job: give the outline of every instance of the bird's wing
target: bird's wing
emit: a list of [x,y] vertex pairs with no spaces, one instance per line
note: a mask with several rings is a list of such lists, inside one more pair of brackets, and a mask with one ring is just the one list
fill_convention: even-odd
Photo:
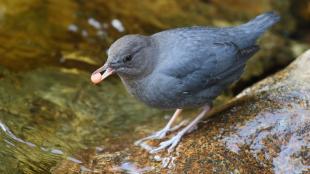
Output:
[[[200,45],[195,51],[193,47],[190,48],[195,52],[187,53],[183,54],[183,56],[191,57],[191,59],[185,59],[179,58],[179,61],[175,61],[174,63],[170,63],[169,67],[166,67],[162,72],[173,81],[178,82],[175,86],[170,86],[173,88],[180,94],[186,94],[197,93],[202,91],[215,84],[223,86],[233,82],[238,79],[243,71],[244,67],[245,61],[251,56],[258,50],[258,46],[253,46],[243,49],[239,49],[237,45],[232,42],[223,42],[221,43],[215,43],[209,44],[207,48],[204,48]],[[190,56],[184,54],[191,54]],[[183,51],[185,52],[189,50]]]

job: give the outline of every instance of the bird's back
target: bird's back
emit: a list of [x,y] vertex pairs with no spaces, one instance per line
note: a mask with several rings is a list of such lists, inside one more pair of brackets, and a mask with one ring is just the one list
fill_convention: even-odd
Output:
[[165,47],[169,44],[176,45],[183,45],[187,43],[189,38],[191,40],[194,38],[197,42],[201,41],[201,43],[206,42],[204,43],[221,42],[233,42],[241,48],[245,48],[256,43],[257,38],[261,36],[267,29],[279,21],[280,17],[274,12],[268,12],[263,14],[262,14],[253,19],[246,23],[238,26],[232,27],[225,27],[221,28],[200,26],[188,27],[179,28],[167,30],[152,35],[152,37],[156,39],[165,40],[166,42]]

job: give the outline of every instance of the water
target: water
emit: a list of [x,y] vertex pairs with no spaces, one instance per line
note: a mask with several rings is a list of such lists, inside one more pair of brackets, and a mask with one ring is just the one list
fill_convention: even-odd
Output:
[[[148,108],[129,96],[118,78],[113,77],[99,86],[95,86],[90,83],[89,77],[90,73],[102,64],[106,58],[105,52],[110,44],[117,38],[128,33],[150,34],[161,30],[180,26],[203,25],[226,26],[239,23],[236,19],[244,20],[254,16],[268,8],[269,2],[265,2],[253,9],[247,9],[240,15],[233,16],[235,8],[228,10],[218,0],[213,3],[201,0],[189,1],[148,1],[132,0],[129,4],[122,1],[111,1],[95,0],[91,1],[75,0],[0,0],[0,164],[0,173],[49,173],[58,170],[65,162],[74,163],[75,170],[84,172],[97,170],[89,166],[92,155],[109,152],[116,152],[127,148],[132,145],[134,141],[163,126],[169,117],[163,117],[171,112]],[[120,165],[114,169],[130,172],[153,170],[150,166],[138,167],[121,156],[119,160]],[[284,59],[267,46],[262,49],[269,51],[268,56],[278,57],[283,66],[291,60]],[[272,36],[272,41],[284,45],[289,45],[285,39]],[[267,69],[258,69],[252,74],[252,69],[247,77],[252,75],[257,76],[258,73]],[[218,100],[223,101],[230,97],[224,96]],[[109,159],[109,155],[103,157]]]

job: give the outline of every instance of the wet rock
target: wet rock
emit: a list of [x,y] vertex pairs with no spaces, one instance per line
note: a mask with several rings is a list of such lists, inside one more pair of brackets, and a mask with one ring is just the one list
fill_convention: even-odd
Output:
[[[95,161],[97,165],[87,166],[95,171],[106,172],[126,171],[128,172],[147,168],[153,173],[258,173],[304,173],[309,172],[310,168],[309,154],[310,150],[310,77],[310,50],[302,55],[288,67],[275,75],[264,80],[245,90],[225,106],[217,109],[211,113],[210,117],[200,124],[198,129],[185,137],[177,148],[175,152],[169,155],[165,152],[155,155],[150,155],[142,149],[132,146],[117,152],[110,152],[106,151],[102,154],[98,154],[90,158],[91,163]],[[130,145],[134,140],[127,140]],[[61,173],[67,170],[58,171],[54,173]],[[129,163],[131,168],[127,169]],[[153,145],[158,144],[153,141]]]

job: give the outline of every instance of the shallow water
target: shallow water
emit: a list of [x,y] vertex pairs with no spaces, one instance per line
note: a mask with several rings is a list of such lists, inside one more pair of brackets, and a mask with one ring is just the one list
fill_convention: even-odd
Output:
[[[100,87],[89,85],[88,73],[65,69],[53,68],[46,68],[21,74],[11,75],[0,81],[1,114],[2,130],[1,152],[4,157],[11,155],[13,159],[17,159],[24,164],[18,167],[22,170],[27,170],[39,172],[47,171],[61,159],[73,157],[78,160],[83,161],[85,157],[74,157],[71,155],[81,151],[96,149],[115,150],[126,147],[126,144],[120,143],[116,143],[112,146],[109,145],[113,142],[120,142],[130,138],[127,133],[130,132],[134,135],[135,127],[147,121],[155,121],[154,115],[160,115],[158,111],[146,108],[126,94],[121,84],[115,80],[106,83]],[[13,163],[9,162],[5,167],[10,167]],[[0,159],[7,161],[7,158]],[[13,169],[17,166],[11,166]]]
[[[192,1],[186,0],[181,2],[173,1],[147,1],[133,0],[129,3],[124,3],[120,0],[112,1],[94,0],[90,2],[81,0],[0,0],[0,129],[0,173],[50,173],[62,161],[70,161],[79,165],[81,172],[90,170],[83,164],[88,162],[91,155],[100,152],[114,152],[125,148],[135,140],[149,133],[162,127],[168,118],[163,116],[172,113],[149,108],[140,103],[127,94],[118,78],[114,77],[99,86],[92,85],[89,80],[90,73],[106,60],[105,52],[110,44],[117,38],[128,33],[140,33],[149,34],[168,28],[193,25],[205,25],[209,24],[223,26],[240,23],[235,21],[231,14],[236,14],[234,10],[230,11],[223,7],[219,0],[212,5],[205,1],[199,0]],[[254,16],[260,12],[270,8],[264,0],[263,5],[246,11],[241,15],[237,15],[239,20],[249,19],[245,16]],[[129,163],[119,166],[124,170],[138,170],[135,166]]]

